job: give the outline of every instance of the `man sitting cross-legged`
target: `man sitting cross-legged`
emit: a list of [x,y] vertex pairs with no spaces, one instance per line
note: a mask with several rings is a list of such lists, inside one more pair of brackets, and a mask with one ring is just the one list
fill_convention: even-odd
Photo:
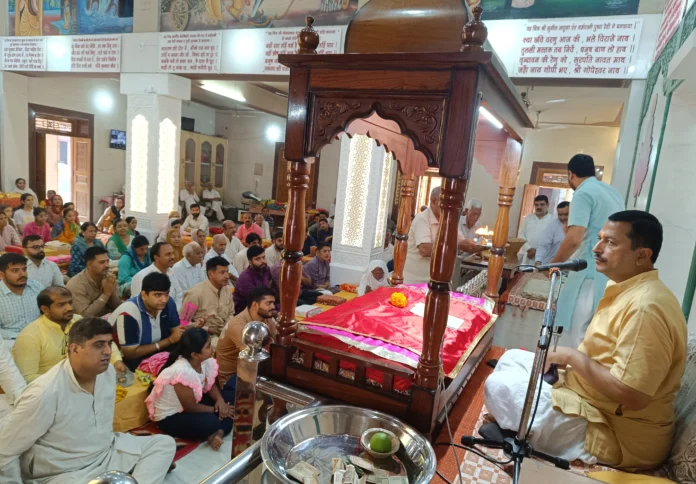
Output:
[[[687,327],[679,302],[659,278],[654,266],[662,246],[662,226],[652,214],[639,211],[625,211],[612,214],[599,233],[599,241],[593,249],[597,271],[610,279],[603,297],[578,349],[562,347],[548,353],[547,367],[553,364],[566,371],[553,389],[546,383],[542,384],[541,395],[531,434],[531,444],[537,450],[570,460],[579,458],[588,463],[599,462],[624,468],[646,469],[658,466],[667,458],[672,444],[675,421],[673,403],[685,368]],[[510,350],[503,355],[485,385],[485,405],[502,429],[516,430],[519,424],[534,354],[519,350]]]
[[[67,337],[70,330],[75,323],[83,317],[75,314],[72,305],[72,295],[65,287],[53,286],[45,289],[37,296],[37,303],[43,315],[23,329],[18,336],[12,351],[16,364],[26,381],[30,383],[43,374],[47,372],[66,357]],[[116,345],[112,342],[112,351],[111,362],[118,371],[125,371],[126,367],[121,360],[121,355]]]
[[112,326],[103,319],[89,317],[74,323],[68,335],[68,357],[32,383],[17,400],[15,409],[0,432],[0,483],[85,483],[104,472],[114,470],[130,473],[141,484],[162,484],[174,457],[176,445],[171,437],[163,435],[139,437],[130,434],[114,433],[112,429],[116,394],[115,371],[110,364],[112,335]]

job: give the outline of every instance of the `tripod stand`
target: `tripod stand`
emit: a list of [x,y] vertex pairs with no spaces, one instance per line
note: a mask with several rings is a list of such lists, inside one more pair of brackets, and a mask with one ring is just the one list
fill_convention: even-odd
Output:
[[533,363],[525,400],[517,433],[514,438],[510,437],[499,440],[477,438],[473,436],[462,436],[461,441],[465,447],[473,447],[477,445],[502,449],[513,462],[513,484],[518,484],[522,460],[526,457],[537,457],[553,464],[557,467],[568,470],[570,466],[568,461],[534,450],[529,442],[529,435],[536,412],[536,406],[533,410],[535,394],[537,392],[537,406],[541,388],[540,380],[545,365],[552,338],[562,333],[562,328],[554,328],[555,314],[555,308],[560,290],[562,275],[560,269],[551,269],[551,282],[542,325]]

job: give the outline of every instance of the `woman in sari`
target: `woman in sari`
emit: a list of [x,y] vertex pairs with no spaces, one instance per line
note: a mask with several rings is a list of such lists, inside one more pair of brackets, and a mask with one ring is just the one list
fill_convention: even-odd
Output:
[[71,261],[67,271],[68,276],[72,277],[76,275],[86,268],[86,264],[84,260],[84,256],[87,249],[95,246],[104,248],[103,242],[96,238],[98,233],[96,225],[91,222],[84,222],[81,227],[81,233],[76,237],[71,249]]
[[377,289],[380,287],[385,287],[390,285],[388,279],[388,271],[386,263],[383,260],[380,259],[371,261],[367,269],[363,275],[358,290],[358,295],[361,296]]
[[61,220],[62,216],[63,206],[64,203],[62,197],[56,193],[51,199],[51,204],[47,204],[46,208],[47,212],[47,220],[48,224],[52,227]]
[[50,208],[52,205],[52,199],[56,194],[57,193],[53,190],[48,190],[47,192],[46,199],[41,201],[39,205],[42,208]]
[[184,258],[183,251],[184,243],[182,234],[180,229],[176,228],[172,228],[167,232],[166,241],[168,243],[173,247],[174,251],[175,263],[178,262]]
[[151,264],[149,252],[149,243],[146,237],[138,235],[134,237],[130,246],[123,254],[118,261],[118,285],[120,293],[122,297],[130,297],[130,288],[132,279],[134,275]]
[[128,223],[129,229],[129,234],[133,236],[138,236],[141,234],[136,230],[138,222],[136,218],[137,217],[130,216],[125,218],[126,222]]
[[107,208],[103,214],[98,221],[97,225],[100,230],[106,231],[112,228],[114,221],[119,219],[124,218],[125,214],[124,207],[124,202],[122,198],[116,198],[111,206]]
[[81,231],[80,226],[76,223],[77,215],[74,209],[66,208],[63,212],[63,217],[60,222],[55,225],[51,231],[51,238],[67,244],[73,244],[77,236]]
[[133,237],[128,232],[128,223],[123,219],[116,219],[113,223],[113,228],[114,234],[107,242],[106,247],[110,260],[119,260],[121,257],[128,249],[131,244]]

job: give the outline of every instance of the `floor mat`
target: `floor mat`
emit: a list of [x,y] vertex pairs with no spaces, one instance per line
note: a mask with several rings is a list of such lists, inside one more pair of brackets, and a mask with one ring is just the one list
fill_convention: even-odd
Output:
[[[175,438],[177,448],[174,459],[175,462],[184,457],[195,450],[203,442],[199,441]],[[132,430],[128,433],[138,436],[148,436],[156,434],[165,434],[157,426],[155,422],[149,422],[149,423],[141,427]]]

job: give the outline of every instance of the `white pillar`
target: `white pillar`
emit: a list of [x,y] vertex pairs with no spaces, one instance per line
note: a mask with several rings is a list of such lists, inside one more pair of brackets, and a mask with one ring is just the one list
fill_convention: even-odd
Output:
[[388,154],[371,139],[362,135],[356,135],[350,139],[346,136],[341,138],[338,184],[332,251],[331,277],[334,282],[357,284],[371,260],[380,258],[383,252],[385,231],[391,205],[389,197],[393,176],[396,165],[391,155]]
[[15,191],[14,185],[15,179],[20,177],[28,180],[29,171],[28,152],[28,113],[29,77],[6,71],[0,71],[0,170],[2,181],[1,191],[10,192]]
[[625,197],[631,185],[631,173],[637,142],[642,107],[646,84],[646,80],[632,80],[625,103],[621,121],[621,125],[612,172],[611,184]]
[[127,95],[127,133],[126,170],[126,212],[138,217],[138,230],[153,242],[166,220],[169,212],[178,208],[178,190],[180,139],[181,101],[190,99],[190,80],[169,74],[121,74],[121,93]]

